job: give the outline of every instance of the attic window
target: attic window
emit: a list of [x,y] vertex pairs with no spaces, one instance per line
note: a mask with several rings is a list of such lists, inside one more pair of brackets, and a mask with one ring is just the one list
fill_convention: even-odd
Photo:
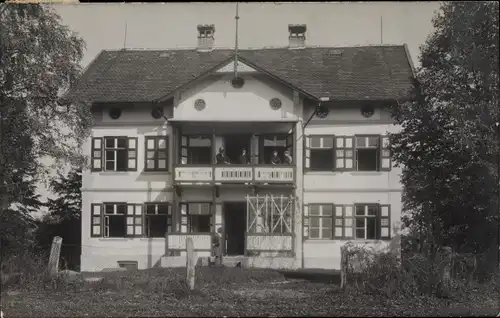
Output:
[[244,79],[240,77],[235,77],[237,78],[232,79],[231,83],[233,87],[239,89],[237,88],[241,88],[244,84],[245,83]]
[[208,38],[213,37],[215,30],[214,25],[200,25],[198,26],[199,38]]
[[115,119],[115,120],[119,118],[120,117],[122,112],[120,108],[114,107],[110,109],[109,114],[110,118]]
[[159,119],[164,116],[163,108],[159,107],[155,108],[151,111],[152,118],[153,117],[155,119]]

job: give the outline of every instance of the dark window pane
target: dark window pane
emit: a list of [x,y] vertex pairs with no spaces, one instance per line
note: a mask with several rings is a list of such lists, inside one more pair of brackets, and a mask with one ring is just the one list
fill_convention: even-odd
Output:
[[368,215],[372,216],[376,216],[378,211],[378,206],[376,206],[370,205],[372,206],[368,206]]
[[192,148],[188,148],[188,164],[211,164],[212,162],[212,149],[208,147],[194,147]]
[[325,239],[331,239],[332,237],[332,230],[331,228],[325,229],[326,228],[322,229],[322,238]]
[[324,217],[323,219],[322,217],[322,226],[323,228],[327,228],[331,229],[332,227],[332,218],[328,217]]
[[310,149],[310,166],[311,170],[324,171],[329,171],[333,170],[334,163],[333,156],[333,151],[330,149]]
[[164,215],[168,214],[168,205],[166,204],[159,204],[158,207],[158,214],[164,214]]
[[114,171],[115,167],[115,162],[113,161],[106,161],[105,169],[108,171]]
[[105,147],[108,148],[114,148],[115,146],[115,139],[113,138],[106,138],[105,141]]
[[355,205],[356,215],[364,215],[365,213],[365,206],[363,205],[357,205],[356,207]]
[[120,148],[126,148],[127,146],[127,138],[119,138],[117,141],[117,147]]
[[367,239],[376,239],[376,230],[377,222],[376,218],[367,218],[366,223],[367,221]]
[[127,207],[126,204],[118,204],[117,207],[117,214],[126,214]]
[[323,148],[333,148],[334,142],[334,138],[332,137],[323,137]]
[[211,225],[210,223],[211,219],[209,215],[190,215],[189,219],[190,223],[189,225],[190,231],[191,232],[205,233],[209,233],[210,231]]
[[312,217],[308,218],[310,219],[310,227],[314,227],[315,228],[319,227],[319,225],[320,221],[319,223],[320,218],[318,217]]
[[147,206],[146,204],[146,214],[155,214],[156,212],[156,205],[152,204],[148,204]]
[[125,221],[126,219],[124,215],[114,215],[108,217],[109,221],[109,237],[125,237],[126,235],[126,226]]
[[363,229],[356,229],[356,238],[364,239],[365,237],[365,230]]
[[149,237],[165,237],[165,233],[167,232],[167,216],[165,215],[147,215],[148,221],[147,221]]
[[356,227],[364,227],[365,225],[365,218],[361,217],[357,218],[356,219]]
[[323,205],[322,209],[323,213],[323,216],[332,216],[333,212],[333,206],[331,205]]
[[356,147],[366,147],[366,137],[356,137]]
[[114,205],[112,204],[107,204],[104,206],[105,210],[104,212],[107,214],[113,214],[114,212]]
[[116,151],[117,155],[117,171],[126,171],[128,166],[128,159],[126,150],[118,150]]
[[115,151],[107,151],[105,152],[106,154],[106,160],[115,160]]
[[378,169],[378,150],[376,149],[358,149],[357,152],[357,165],[358,171],[377,171]]
[[321,146],[321,137],[316,137],[312,136],[314,137],[310,137],[310,147],[313,148],[317,148]]
[[309,232],[309,238],[313,238],[314,239],[319,238],[319,229],[310,229]]
[[310,206],[309,207],[309,215],[313,216],[314,215],[319,215],[320,213],[320,206],[318,205],[312,205]]
[[368,140],[368,146],[371,147],[377,147],[379,146],[379,142],[380,140],[378,136],[372,136],[374,137],[369,137]]

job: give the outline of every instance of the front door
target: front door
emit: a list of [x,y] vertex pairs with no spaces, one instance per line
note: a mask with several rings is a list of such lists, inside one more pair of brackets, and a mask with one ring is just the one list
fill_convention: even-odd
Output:
[[228,202],[224,204],[225,233],[226,250],[226,255],[244,255],[245,247],[246,216],[246,207],[247,207],[245,202]]

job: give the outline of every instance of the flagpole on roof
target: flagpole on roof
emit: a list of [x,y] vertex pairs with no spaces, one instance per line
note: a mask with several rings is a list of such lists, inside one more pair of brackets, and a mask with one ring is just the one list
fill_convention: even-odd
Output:
[[234,77],[235,79],[238,78],[237,66],[238,60],[238,22],[239,18],[238,14],[239,4],[240,3],[236,2],[236,7],[235,26],[236,24],[235,31],[235,45],[234,64]]

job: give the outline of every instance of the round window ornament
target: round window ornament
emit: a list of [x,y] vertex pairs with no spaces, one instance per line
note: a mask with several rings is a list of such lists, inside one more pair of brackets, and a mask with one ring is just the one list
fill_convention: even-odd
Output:
[[231,84],[234,88],[238,88],[237,89],[242,87],[243,86],[245,82],[243,78],[241,77],[236,77],[231,80]]
[[195,109],[199,111],[203,111],[201,110],[205,109],[206,105],[205,101],[202,99],[197,99],[194,104]]
[[325,106],[321,105],[320,107],[319,105],[316,111],[316,116],[319,118],[325,118],[327,117],[329,113],[329,109]]
[[361,114],[366,118],[372,117],[374,114],[374,107],[370,105],[366,105],[361,108]]
[[158,119],[162,118],[164,114],[163,109],[164,108],[158,107],[153,109],[152,108],[151,114],[154,119]]
[[281,100],[278,98],[274,98],[270,100],[270,107],[274,110],[279,110],[281,108],[282,104]]
[[115,119],[115,120],[119,118],[121,116],[122,110],[120,108],[114,107],[110,109],[109,114],[110,118]]

